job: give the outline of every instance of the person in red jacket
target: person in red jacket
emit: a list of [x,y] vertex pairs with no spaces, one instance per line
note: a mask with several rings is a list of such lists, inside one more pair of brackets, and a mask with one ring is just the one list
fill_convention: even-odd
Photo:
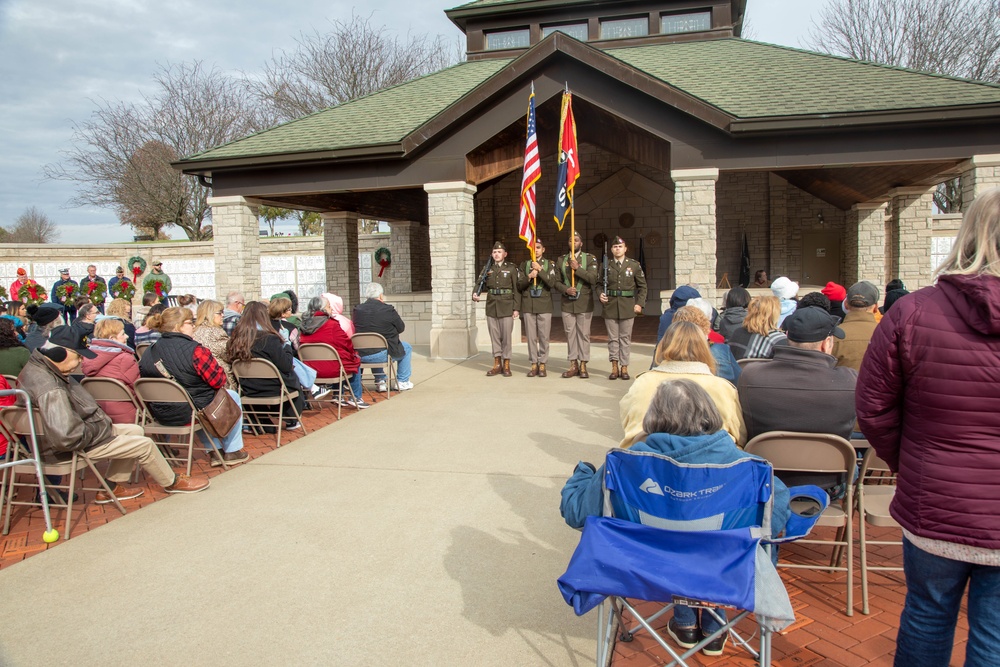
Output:
[[[346,400],[344,404],[364,410],[370,405],[362,399],[361,375],[358,371],[360,366],[360,358],[354,348],[349,337],[334,317],[330,304],[324,297],[313,297],[308,304],[306,312],[302,317],[300,329],[300,344],[315,343],[325,343],[336,349],[346,372],[352,375],[349,382],[355,398]],[[319,377],[337,377],[340,372],[340,365],[336,362],[311,361],[306,363],[317,371]]]
[[[127,337],[122,320],[112,317],[107,317],[96,322],[94,329],[94,339],[90,341],[88,348],[97,356],[82,359],[82,371],[88,377],[102,377],[115,379],[124,383],[134,394],[134,383],[140,376],[139,366],[133,350],[126,345]],[[114,401],[98,401],[98,405],[111,419],[114,424],[136,424],[136,407],[129,403]]]
[[938,270],[938,283],[899,299],[875,330],[860,369],[856,395],[857,416],[864,436],[898,476],[890,513],[903,529],[903,556],[907,593],[898,631],[895,666],[948,666],[964,589],[968,586],[968,637],[965,666],[1000,665],[1000,188],[981,193],[967,210],[951,252]]

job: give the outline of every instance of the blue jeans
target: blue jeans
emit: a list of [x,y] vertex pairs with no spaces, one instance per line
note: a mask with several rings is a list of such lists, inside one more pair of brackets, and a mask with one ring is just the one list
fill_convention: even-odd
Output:
[[[673,610],[673,617],[678,627],[686,628],[700,627],[704,635],[710,635],[721,627],[721,624],[717,621],[705,610],[692,608],[685,605],[676,605]],[[713,608],[713,610],[721,619],[726,620],[726,614],[724,610],[720,608]]]
[[[400,341],[405,351],[403,357],[392,357],[397,363],[397,379],[401,382],[406,382],[410,380],[412,369],[412,348],[410,344],[404,341]],[[388,351],[380,351],[382,352],[360,356],[362,363],[368,363],[387,362]],[[375,368],[373,371],[376,381],[385,379],[385,373],[384,369]]]
[[[205,431],[198,431],[197,435],[207,450],[213,447],[220,448],[227,453],[235,452],[244,448],[242,435],[243,421],[242,415],[229,434],[220,440],[210,436]],[[235,391],[227,389],[227,391],[233,399],[239,406],[240,402],[239,396]]]
[[955,629],[964,590],[968,582],[968,611],[969,633],[964,667],[994,667],[1000,664],[1000,567],[977,565],[940,557],[923,551],[904,539],[903,554],[907,593],[897,638],[897,646],[894,665],[910,667],[948,667],[952,651]]

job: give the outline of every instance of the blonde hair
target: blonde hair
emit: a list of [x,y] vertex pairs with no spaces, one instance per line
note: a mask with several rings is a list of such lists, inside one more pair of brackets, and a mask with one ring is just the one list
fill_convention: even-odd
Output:
[[125,318],[129,318],[131,311],[131,305],[129,301],[121,298],[114,298],[106,307],[106,314],[108,315]]
[[696,306],[691,305],[680,308],[676,311],[671,322],[690,322],[700,327],[703,331],[706,338],[708,337],[711,327],[708,318],[701,309]]
[[211,299],[202,301],[198,306],[195,321],[195,327],[200,326],[204,324],[208,326],[216,326],[214,320],[215,313],[224,311],[221,303]]
[[162,311],[162,313],[152,315],[147,321],[147,327],[151,329],[155,329],[161,332],[177,332],[180,328],[185,320],[191,319],[192,315],[191,311],[186,307],[171,307]]
[[965,214],[951,250],[941,266],[936,270],[935,275],[953,274],[966,275],[986,274],[1000,277],[1000,187],[985,191],[976,198]]
[[286,311],[292,310],[292,301],[286,297],[282,296],[271,299],[268,306],[268,315],[273,320],[280,320]]
[[747,308],[747,315],[742,325],[748,332],[766,336],[776,328],[780,315],[780,299],[774,295],[753,298]]
[[119,319],[113,317],[109,317],[95,322],[94,331],[94,337],[100,339],[111,339],[124,331],[124,323]]
[[654,362],[658,365],[667,361],[691,361],[705,363],[714,375],[716,368],[716,364],[709,347],[706,336],[696,324],[682,321],[671,324],[658,344],[654,354]]

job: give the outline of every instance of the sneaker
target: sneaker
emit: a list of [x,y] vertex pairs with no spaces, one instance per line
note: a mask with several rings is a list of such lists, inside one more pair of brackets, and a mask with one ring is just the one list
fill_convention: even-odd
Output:
[[314,390],[312,392],[312,399],[317,401],[323,399],[333,393],[329,387],[314,387]]
[[366,409],[370,407],[370,405],[362,399],[348,399],[344,402],[347,407],[354,407],[360,410]]
[[414,385],[411,381],[398,381],[397,391],[405,391],[413,389]]
[[388,388],[386,380],[378,380],[376,383],[376,390],[381,393],[386,393]]
[[703,647],[701,651],[704,655],[712,657],[722,656],[729,632],[724,632],[716,638]]
[[294,421],[290,422],[285,422],[283,430],[288,431],[292,431],[301,430],[302,426],[299,421]]
[[[125,487],[117,483],[112,490],[116,498],[120,501],[136,498],[144,494],[144,489],[137,487]],[[96,504],[108,504],[115,501],[110,497],[106,491],[102,490],[97,493],[95,500]]]
[[208,488],[210,484],[209,479],[193,479],[183,474],[176,474],[174,483],[164,489],[169,494],[179,493],[188,494],[202,491]]
[[677,626],[673,618],[668,622],[667,631],[676,644],[685,649],[692,649],[701,639],[701,633],[697,627],[689,628],[682,628]]

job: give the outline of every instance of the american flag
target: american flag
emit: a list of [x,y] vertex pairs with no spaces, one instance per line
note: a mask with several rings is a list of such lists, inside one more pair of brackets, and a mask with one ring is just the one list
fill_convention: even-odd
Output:
[[541,171],[536,129],[536,120],[534,100],[535,95],[532,85],[532,91],[529,97],[529,104],[527,116],[527,135],[521,193],[519,237],[525,241],[530,253],[534,258],[534,249],[536,226],[536,200],[535,185],[541,175]]

